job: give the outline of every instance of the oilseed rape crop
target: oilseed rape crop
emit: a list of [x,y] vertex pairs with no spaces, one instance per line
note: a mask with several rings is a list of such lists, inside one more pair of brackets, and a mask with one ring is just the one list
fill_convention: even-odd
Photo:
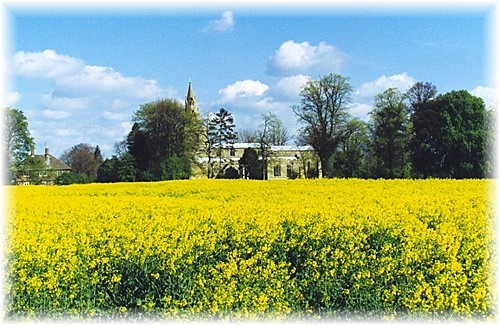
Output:
[[344,319],[395,319],[419,317],[463,319],[494,319],[494,243],[493,180],[333,180],[256,181],[234,180],[198,180],[149,183],[97,184],[51,187],[8,187],[7,192],[5,270],[6,318],[13,319],[65,318],[75,319],[142,318],[165,319],[307,319],[311,318]]

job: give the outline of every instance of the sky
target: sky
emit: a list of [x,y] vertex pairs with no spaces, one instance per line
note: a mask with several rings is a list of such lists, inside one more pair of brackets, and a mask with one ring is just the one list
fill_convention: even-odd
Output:
[[188,1],[185,7],[166,2],[162,7],[148,2],[121,7],[111,2],[109,7],[55,6],[48,4],[4,1],[4,10],[8,19],[8,43],[6,47],[7,85],[2,105],[21,109],[27,117],[31,135],[35,140],[37,153],[42,153],[45,145],[56,158],[64,151],[79,143],[99,145],[106,158],[114,154],[114,144],[124,139],[131,129],[133,113],[143,104],[166,98],[184,102],[190,80],[201,113],[215,112],[224,106],[234,117],[237,130],[258,128],[263,113],[272,112],[282,119],[288,129],[294,133],[300,126],[290,106],[300,104],[300,90],[307,80],[335,72],[349,78],[352,89],[349,111],[352,116],[367,121],[376,95],[393,86],[404,92],[417,81],[432,82],[440,93],[464,89],[484,99],[488,108],[498,107],[498,97],[495,89],[492,21],[495,1],[464,2],[459,6],[408,6],[375,5],[364,7],[354,5],[334,6],[321,2],[313,6],[299,1],[288,7],[278,1],[272,7],[263,4],[236,6],[224,1],[202,6]]

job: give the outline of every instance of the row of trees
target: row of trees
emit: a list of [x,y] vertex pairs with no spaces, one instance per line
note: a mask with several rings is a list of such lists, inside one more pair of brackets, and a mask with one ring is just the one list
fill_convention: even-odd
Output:
[[316,80],[310,80],[301,93],[301,104],[292,107],[303,127],[299,133],[299,141],[312,146],[319,156],[324,177],[362,177],[366,178],[437,177],[468,178],[486,177],[492,174],[492,145],[493,111],[487,112],[483,100],[463,90],[437,95],[437,88],[430,83],[416,83],[405,94],[394,88],[389,88],[375,97],[373,109],[368,123],[349,117],[348,110],[352,88],[346,78],[337,74],[331,74]]
[[[492,145],[493,111],[487,112],[483,100],[465,91],[453,91],[439,95],[435,86],[430,83],[416,83],[405,94],[392,87],[377,95],[368,122],[353,118],[349,114],[351,87],[348,78],[334,73],[316,79],[310,79],[300,93],[301,103],[291,107],[302,126],[296,138],[297,144],[311,146],[319,157],[323,177],[399,178],[404,177],[452,177],[457,178],[486,177],[492,174]],[[293,138],[278,117],[270,112],[262,115],[262,122],[257,130],[242,129],[237,134],[232,114],[223,108],[202,118],[175,100],[159,100],[141,106],[133,115],[133,127],[124,140],[115,145],[116,155],[103,161],[99,146],[94,147],[88,144],[79,144],[63,152],[61,160],[72,167],[74,175],[62,175],[60,183],[100,181],[105,182],[132,181],[146,181],[190,178],[192,166],[196,164],[200,155],[207,159],[207,177],[225,177],[228,165],[223,158],[223,150],[231,147],[235,141],[259,143],[258,151],[246,151],[240,162],[247,175],[265,179],[272,145],[284,145]],[[4,150],[9,153],[9,167],[12,172],[18,163],[27,157],[34,140],[29,135],[27,121],[21,110],[9,108],[5,113]]]

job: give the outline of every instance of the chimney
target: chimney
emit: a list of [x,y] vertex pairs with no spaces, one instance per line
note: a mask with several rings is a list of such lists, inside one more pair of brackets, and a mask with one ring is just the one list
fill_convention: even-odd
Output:
[[35,147],[33,146],[31,146],[31,157],[34,157],[35,155]]
[[45,162],[48,167],[50,167],[50,160],[49,149],[47,145],[45,148]]

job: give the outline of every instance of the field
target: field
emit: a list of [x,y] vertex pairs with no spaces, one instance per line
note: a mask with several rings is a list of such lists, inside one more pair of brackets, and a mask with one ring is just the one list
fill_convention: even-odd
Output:
[[492,319],[495,314],[493,267],[494,263],[494,222],[492,180],[350,180],[334,179],[281,181],[203,180],[144,183],[75,185],[62,187],[11,187],[7,189],[9,205],[4,223],[7,232],[6,249],[6,312],[9,319],[67,318],[74,319],[106,319],[111,318],[138,319],[296,319],[405,319],[419,317],[455,319]]

